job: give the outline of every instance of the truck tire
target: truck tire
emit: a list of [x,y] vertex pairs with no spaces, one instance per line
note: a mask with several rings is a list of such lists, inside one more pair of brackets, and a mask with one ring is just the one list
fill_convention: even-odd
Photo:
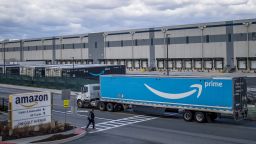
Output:
[[192,111],[190,111],[186,110],[183,114],[183,119],[186,121],[191,122],[193,119],[193,115]]
[[114,111],[123,111],[124,109],[122,104],[118,104],[118,103],[114,105]]
[[80,100],[78,100],[77,103],[78,108],[83,108],[83,106],[84,106],[82,101]]
[[104,102],[100,102],[99,105],[99,110],[101,111],[105,111],[106,110],[106,106]]
[[195,112],[194,118],[196,122],[201,123],[205,122],[206,119],[205,114],[204,112]]
[[211,120],[213,121],[217,119],[218,118],[218,114],[216,113],[212,113],[211,116]]
[[114,107],[112,103],[107,103],[106,107],[107,111],[112,112],[114,111]]

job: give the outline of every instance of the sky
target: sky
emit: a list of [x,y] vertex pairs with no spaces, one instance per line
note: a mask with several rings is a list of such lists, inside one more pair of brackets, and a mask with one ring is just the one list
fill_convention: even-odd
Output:
[[7,39],[23,39],[65,35],[80,34],[98,32],[123,30],[141,28],[145,28],[176,25],[221,21],[243,19],[256,18],[256,0],[0,0],[0,40]]

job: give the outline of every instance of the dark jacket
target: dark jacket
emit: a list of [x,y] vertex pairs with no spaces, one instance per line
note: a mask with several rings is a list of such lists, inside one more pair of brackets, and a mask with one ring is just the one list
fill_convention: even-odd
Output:
[[88,120],[93,121],[94,121],[95,116],[93,112],[91,111],[90,111],[88,116]]

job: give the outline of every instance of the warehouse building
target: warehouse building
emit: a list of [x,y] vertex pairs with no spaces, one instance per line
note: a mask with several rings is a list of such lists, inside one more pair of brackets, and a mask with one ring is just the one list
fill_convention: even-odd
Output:
[[233,70],[254,72],[256,69],[256,19],[248,19],[244,20],[240,20],[216,22],[174,26],[116,31],[82,34],[74,35],[58,36],[43,38],[27,39],[8,41],[2,41],[0,44],[0,59],[5,62],[26,61],[44,61],[49,64],[67,64],[71,63],[84,64],[120,64],[126,65],[127,69],[163,69],[191,71],[200,71],[204,70],[211,71],[229,71]]

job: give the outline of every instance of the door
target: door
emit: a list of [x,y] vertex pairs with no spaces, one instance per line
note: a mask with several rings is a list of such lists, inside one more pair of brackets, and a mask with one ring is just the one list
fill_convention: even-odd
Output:
[[185,61],[185,68],[187,69],[191,69],[192,68],[192,64],[190,60],[186,60],[188,61]]
[[218,61],[217,59],[215,68],[218,69],[223,69],[223,61],[219,60]]
[[195,69],[201,69],[202,67],[202,62],[200,61],[195,61]]
[[256,68],[256,60],[251,60],[251,67],[249,67],[253,70],[255,70]]
[[208,69],[212,69],[213,65],[212,61],[210,60],[206,61],[205,62],[205,68]]
[[238,69],[246,69],[246,60],[239,60],[238,63]]
[[182,67],[182,61],[181,60],[177,60],[176,63],[176,69],[181,69]]
[[168,64],[168,68],[171,69],[173,68],[173,61],[170,61],[169,59]]
[[246,118],[247,116],[247,110],[248,112],[247,103],[247,88],[246,81],[245,79],[240,77],[241,78],[234,78],[233,80],[234,90],[233,94],[234,94],[233,114],[233,115],[236,120]]
[[157,63],[158,63],[158,67],[159,69],[163,69],[164,67],[164,61],[162,60],[158,60]]

